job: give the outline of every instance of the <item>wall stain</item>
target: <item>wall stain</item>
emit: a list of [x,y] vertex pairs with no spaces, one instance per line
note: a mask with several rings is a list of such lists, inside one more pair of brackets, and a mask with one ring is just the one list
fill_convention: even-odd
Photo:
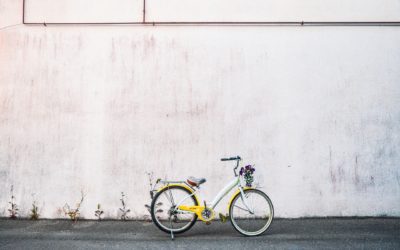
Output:
[[[339,187],[346,181],[346,173],[345,169],[346,163],[345,159],[343,157],[336,160],[333,159],[333,154],[331,146],[329,148],[329,167],[330,179],[333,186],[333,190],[335,191],[339,191]],[[340,162],[337,161],[340,160]]]
[[115,62],[116,60],[116,56],[115,41],[113,37],[112,39],[111,47],[111,51],[110,58],[112,62]]
[[358,156],[357,154],[355,158],[354,173],[354,182],[357,186],[360,182],[360,177],[358,171],[358,166],[359,168],[358,161]]
[[154,49],[156,45],[156,41],[153,35],[149,36],[151,37],[145,37],[144,40],[144,55],[146,58],[146,54],[147,55],[149,51]]
[[78,37],[78,50],[81,50],[83,46],[83,43],[81,33]]
[[186,63],[190,62],[189,61],[189,55],[187,51],[185,51],[183,52],[185,64]]
[[202,105],[197,104],[193,106],[195,107],[189,107],[191,108],[187,111],[185,113],[192,117],[197,116],[203,115],[203,114],[207,113],[208,108],[208,104],[206,103]]
[[330,146],[329,147],[329,165],[330,177],[331,181],[334,185],[335,187],[336,181],[336,175],[333,169],[332,160],[332,150]]
[[371,186],[375,185],[375,180],[374,176],[370,176],[370,185],[373,185]]
[[132,50],[135,50],[137,47],[136,43],[134,43],[136,42],[132,40],[131,42],[131,46]]

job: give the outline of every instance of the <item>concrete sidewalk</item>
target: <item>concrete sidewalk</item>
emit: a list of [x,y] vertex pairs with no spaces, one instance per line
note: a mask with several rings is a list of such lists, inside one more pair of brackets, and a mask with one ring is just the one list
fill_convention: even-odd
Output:
[[37,221],[19,220],[15,221],[4,219],[0,220],[0,249],[190,249],[292,249],[400,249],[400,218],[320,218],[316,219],[276,219],[266,234],[258,237],[243,237],[235,231],[229,222],[224,224],[219,222],[215,222],[208,226],[199,222],[189,231],[176,237],[174,241],[170,240],[169,235],[162,232],[149,222],[131,221],[124,222],[118,221],[80,221],[74,224],[66,220],[41,220]]

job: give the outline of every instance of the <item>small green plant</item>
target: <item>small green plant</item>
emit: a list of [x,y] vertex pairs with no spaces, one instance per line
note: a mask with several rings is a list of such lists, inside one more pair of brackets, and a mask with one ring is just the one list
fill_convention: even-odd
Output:
[[[150,196],[151,200],[152,200],[154,196],[153,187],[153,179],[154,173],[152,172],[145,172],[146,176],[147,175],[150,187]],[[152,211],[150,211],[151,209],[150,204],[145,204],[145,206],[149,213]]]
[[38,208],[34,202],[32,205],[30,217],[31,220],[38,220],[39,218]]
[[131,210],[126,208],[125,197],[126,196],[122,191],[121,193],[121,199],[120,199],[122,204],[122,208],[119,208],[122,213],[120,218],[122,219],[120,220],[126,221],[128,218],[127,214],[130,212],[130,211]]
[[32,194],[33,201],[32,203],[31,214],[29,216],[30,219],[33,220],[38,220],[39,218],[39,208],[36,204],[35,194]]
[[15,197],[13,191],[13,185],[11,185],[11,201],[9,203],[11,206],[10,210],[9,208],[8,210],[10,214],[10,218],[13,219],[17,219],[19,209],[18,208],[17,204],[15,202]]
[[66,203],[63,208],[65,215],[69,216],[70,220],[71,219],[75,224],[79,218],[80,214],[80,208],[84,200],[85,196],[84,192],[82,190],[81,192],[81,197],[80,201],[76,204],[76,208],[72,208]]
[[[154,173],[152,172],[145,172],[148,178],[150,188],[150,192],[149,190],[151,201],[154,197],[154,193],[155,195],[156,190],[155,188],[157,184],[158,184],[161,179],[159,177],[153,185],[154,175]],[[150,213],[150,205],[146,204],[145,206],[149,211]]]
[[[154,197],[156,190],[155,188],[161,179],[157,179],[155,183],[153,184],[154,177],[154,173],[152,172],[145,172],[148,178],[150,189],[150,195],[151,201]],[[163,210],[158,208],[163,204],[161,202],[157,202],[159,203],[155,204],[156,213],[164,212],[163,211]],[[145,206],[149,213],[151,214],[151,208],[150,204],[145,204]],[[152,221],[151,216],[147,215],[145,216],[148,220]]]
[[37,220],[39,219],[38,206],[36,205],[35,194],[32,194],[33,199],[32,206],[31,210],[29,211],[31,212],[30,215],[30,219],[33,220]]
[[99,204],[97,204],[97,210],[95,211],[95,215],[98,219],[99,221],[103,218],[101,218],[104,213],[105,212],[101,209],[101,205]]
[[155,188],[155,187],[161,179],[157,179],[155,183],[153,185],[154,176],[154,172],[145,172],[148,178],[150,189],[150,198],[152,199],[154,198]]

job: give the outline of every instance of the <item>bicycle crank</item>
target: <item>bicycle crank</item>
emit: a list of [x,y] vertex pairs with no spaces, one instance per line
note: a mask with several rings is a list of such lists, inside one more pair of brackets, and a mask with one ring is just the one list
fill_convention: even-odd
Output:
[[205,206],[201,212],[201,214],[200,219],[208,225],[209,225],[214,218],[215,214],[214,211],[210,208],[206,207]]

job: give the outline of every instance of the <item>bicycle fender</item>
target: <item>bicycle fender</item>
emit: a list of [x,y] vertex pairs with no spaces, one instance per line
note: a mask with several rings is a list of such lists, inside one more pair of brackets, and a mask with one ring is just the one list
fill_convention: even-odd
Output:
[[[228,211],[231,211],[229,210],[230,208],[231,204],[233,200],[236,196],[236,194],[237,196],[240,192],[239,188],[231,197],[229,202],[228,205]],[[243,187],[244,192],[246,190],[248,190],[253,189],[253,190],[256,188],[248,187]]]

